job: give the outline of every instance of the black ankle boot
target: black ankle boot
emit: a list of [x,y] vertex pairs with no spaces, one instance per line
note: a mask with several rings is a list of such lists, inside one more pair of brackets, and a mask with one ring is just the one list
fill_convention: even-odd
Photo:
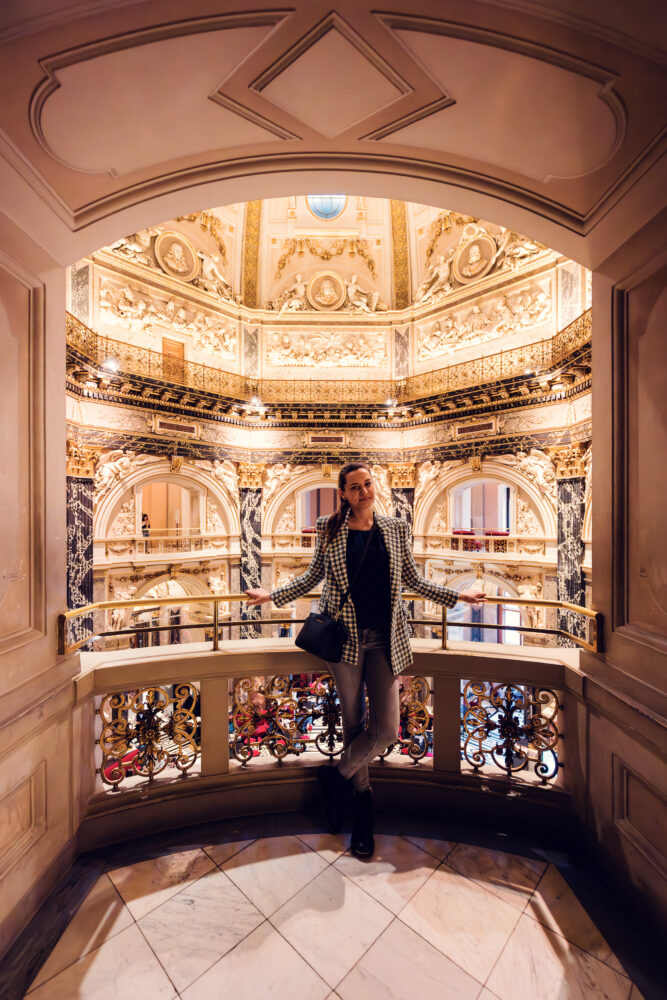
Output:
[[331,833],[335,834],[340,832],[341,827],[344,802],[348,791],[348,781],[341,775],[337,765],[325,764],[318,769],[318,780],[320,785],[322,814],[325,827]]
[[374,815],[372,791],[369,789],[362,792],[355,792],[353,799],[354,820],[350,847],[353,853],[359,858],[365,859],[371,857],[375,849],[375,844],[373,835],[374,827]]

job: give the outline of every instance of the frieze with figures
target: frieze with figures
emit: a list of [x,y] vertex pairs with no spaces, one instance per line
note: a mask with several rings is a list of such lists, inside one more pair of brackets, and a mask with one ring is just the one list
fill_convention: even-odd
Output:
[[316,367],[389,367],[388,332],[349,330],[345,332],[314,330],[307,332],[273,331],[266,334],[266,362],[269,366]]

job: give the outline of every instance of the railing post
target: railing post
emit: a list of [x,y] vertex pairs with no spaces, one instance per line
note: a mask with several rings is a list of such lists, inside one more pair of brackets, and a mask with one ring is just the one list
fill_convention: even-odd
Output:
[[229,678],[204,678],[200,684],[201,738],[201,775],[226,774],[229,770]]
[[213,650],[216,651],[219,649],[219,604],[218,600],[214,600],[213,627]]
[[67,620],[65,614],[63,613],[58,615],[57,622],[57,651],[58,655],[65,655],[66,651]]
[[453,773],[460,773],[460,681],[459,677],[435,676],[433,687],[433,770]]
[[442,619],[442,629],[441,648],[446,651],[447,647],[447,606],[443,604],[441,607]]

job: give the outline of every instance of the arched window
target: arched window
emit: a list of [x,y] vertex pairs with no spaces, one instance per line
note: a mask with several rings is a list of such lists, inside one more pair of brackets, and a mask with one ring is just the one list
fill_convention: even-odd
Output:
[[337,490],[333,487],[318,487],[302,493],[300,499],[300,526],[302,530],[310,530],[315,528],[318,516],[331,514],[336,510],[337,502]]
[[190,489],[166,480],[160,480],[145,484],[141,491],[142,534],[147,535],[169,535],[180,536],[200,533],[202,529],[202,505],[203,491],[196,488]]
[[340,216],[346,207],[347,199],[346,195],[338,195],[324,194],[322,195],[308,195],[306,198],[307,204],[311,212],[319,219],[325,221],[330,221]]
[[493,480],[481,480],[466,484],[453,489],[453,528],[454,532],[479,533],[491,533],[495,532],[508,533],[510,528],[510,487]]
[[[521,626],[521,613],[518,606],[509,604],[486,604],[478,608],[466,604],[458,603],[454,609],[448,612],[448,638],[453,640],[521,645],[523,641],[522,633],[511,628]],[[456,582],[455,589],[462,591],[474,585],[482,585],[487,595],[511,599],[514,595],[500,583],[486,579],[481,581],[471,577]],[[463,623],[469,624],[470,627],[463,627]],[[480,625],[496,627],[474,627]]]

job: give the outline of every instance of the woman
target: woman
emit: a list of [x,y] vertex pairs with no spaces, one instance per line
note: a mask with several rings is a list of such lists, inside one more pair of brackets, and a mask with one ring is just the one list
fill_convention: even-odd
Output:
[[[407,616],[401,594],[403,585],[433,602],[453,607],[460,599],[476,606],[486,599],[483,591],[475,588],[461,593],[424,580],[418,571],[413,557],[408,524],[400,518],[374,515],[375,488],[367,465],[352,462],[341,469],[338,479],[339,507],[334,514],[317,519],[317,539],[312,562],[305,573],[270,593],[263,589],[246,590],[249,605],[253,606],[272,601],[278,608],[308,593],[324,578],[319,610],[335,616],[351,581],[350,594],[341,615],[347,634],[340,663],[329,663],[340,701],[345,748],[337,768],[324,765],[320,770],[325,822],[331,833],[340,831],[342,803],[350,783],[353,789],[354,819],[351,848],[358,857],[370,857],[374,851],[372,794],[369,779],[369,763],[396,739],[399,726],[398,675],[407,672],[412,663]],[[368,718],[366,714],[364,686],[368,696]]]

